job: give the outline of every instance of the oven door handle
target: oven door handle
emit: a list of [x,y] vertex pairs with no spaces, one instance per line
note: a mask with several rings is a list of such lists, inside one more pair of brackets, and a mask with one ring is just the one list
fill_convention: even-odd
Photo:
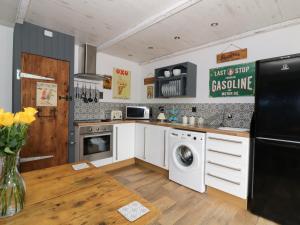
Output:
[[81,136],[84,138],[95,137],[102,137],[103,136],[112,135],[112,132],[107,132],[105,133],[99,133],[91,135],[85,135]]

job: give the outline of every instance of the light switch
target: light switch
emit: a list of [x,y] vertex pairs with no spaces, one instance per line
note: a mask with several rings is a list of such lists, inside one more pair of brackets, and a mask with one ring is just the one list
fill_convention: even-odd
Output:
[[53,32],[52,31],[44,30],[44,35],[48,37],[52,37],[51,38],[53,37]]

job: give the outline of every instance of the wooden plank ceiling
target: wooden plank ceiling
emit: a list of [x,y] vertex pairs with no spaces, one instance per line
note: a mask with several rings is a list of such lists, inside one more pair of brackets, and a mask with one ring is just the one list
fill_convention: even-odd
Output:
[[[82,43],[86,42],[98,46],[100,51],[116,56],[142,63],[187,49],[203,45],[254,30],[289,21],[297,20],[300,16],[300,0],[294,0],[169,0],[100,0],[31,0],[24,21],[76,36],[76,41]],[[2,0],[0,4],[0,23],[6,16],[11,23],[15,15],[17,0]],[[218,23],[218,26],[211,27],[211,23]],[[180,39],[174,40],[175,36],[179,35]],[[189,6],[177,7],[184,4]],[[174,12],[176,6],[178,10]]]

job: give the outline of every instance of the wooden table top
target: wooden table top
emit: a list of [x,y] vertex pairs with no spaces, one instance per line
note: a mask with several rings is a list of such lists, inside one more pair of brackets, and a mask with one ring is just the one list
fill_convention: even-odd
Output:
[[241,137],[249,138],[250,136],[249,132],[247,131],[237,131],[221,130],[214,127],[212,127],[204,125],[205,126],[192,125],[177,123],[172,123],[155,121],[143,120],[112,120],[114,121],[104,122],[76,122],[75,125],[80,127],[83,126],[104,125],[110,125],[126,123],[139,123],[151,125],[155,125],[173,128],[175,129],[179,129],[198,132],[211,133],[221,134],[234,136]]
[[[90,165],[90,168],[78,171],[74,171],[70,164],[24,173],[22,174],[26,184],[26,196],[24,209],[19,213],[12,217],[0,219],[0,224],[5,224],[9,225],[14,224],[30,225],[34,224],[43,225],[49,224],[53,225],[58,224],[69,225],[91,225],[107,225],[114,224],[123,225],[128,224],[141,225],[148,224],[158,217],[159,211],[149,202],[126,188],[112,177],[100,169],[102,168],[96,168]],[[138,201],[151,211],[134,222],[130,222],[121,215],[117,209],[133,201]]]

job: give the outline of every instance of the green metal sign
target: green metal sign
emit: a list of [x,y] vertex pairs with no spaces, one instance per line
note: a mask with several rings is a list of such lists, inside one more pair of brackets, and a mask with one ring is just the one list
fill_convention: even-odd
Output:
[[217,68],[210,69],[210,82],[209,80],[210,97],[223,97],[246,96],[253,96],[255,88],[255,64],[253,61],[252,63],[248,63],[229,66]]

